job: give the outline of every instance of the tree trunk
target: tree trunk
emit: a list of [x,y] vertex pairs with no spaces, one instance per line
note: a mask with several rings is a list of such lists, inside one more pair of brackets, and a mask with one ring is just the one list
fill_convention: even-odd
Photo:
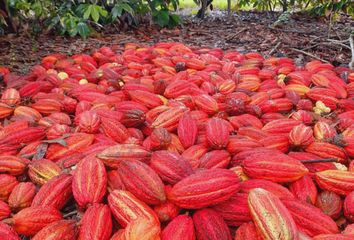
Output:
[[4,28],[6,32],[10,32],[12,33],[17,32],[17,28],[15,24],[14,24],[12,19],[11,14],[8,8],[7,0],[0,0],[0,14],[3,15],[4,19],[6,23],[6,26],[5,24]]
[[288,4],[287,0],[283,0],[282,2],[281,0],[282,9],[283,7],[283,12],[286,12],[288,9]]
[[228,16],[230,19],[231,13],[231,0],[229,0],[227,1],[228,7],[227,5],[228,9]]

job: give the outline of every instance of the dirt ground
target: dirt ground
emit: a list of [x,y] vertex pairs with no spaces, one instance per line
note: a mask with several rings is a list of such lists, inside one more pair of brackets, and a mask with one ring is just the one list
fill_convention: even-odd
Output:
[[30,67],[40,62],[41,58],[51,53],[58,52],[71,55],[81,52],[89,53],[94,49],[101,46],[120,45],[130,42],[149,44],[167,41],[176,41],[195,46],[228,49],[235,49],[241,52],[257,51],[265,55],[286,56],[294,58],[300,63],[312,59],[319,59],[330,62],[336,65],[346,65],[350,62],[351,54],[348,39],[351,28],[354,28],[354,20],[347,16],[340,16],[334,23],[324,19],[315,19],[302,14],[293,14],[289,22],[276,26],[272,25],[278,17],[278,13],[256,12],[236,12],[229,20],[223,12],[216,10],[202,21],[190,16],[185,16],[183,25],[175,29],[160,29],[145,23],[138,28],[125,31],[121,31],[113,25],[97,35],[86,40],[79,38],[70,38],[47,34],[43,34],[35,38],[27,35],[14,35],[0,36],[0,65],[8,66],[13,72],[26,73]]

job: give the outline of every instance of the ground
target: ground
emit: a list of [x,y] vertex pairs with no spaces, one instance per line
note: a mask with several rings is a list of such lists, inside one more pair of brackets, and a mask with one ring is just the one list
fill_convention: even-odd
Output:
[[320,59],[338,65],[346,65],[350,62],[351,54],[347,40],[350,32],[350,28],[354,27],[354,20],[346,16],[342,16],[332,23],[325,19],[316,19],[303,14],[294,14],[287,24],[272,25],[280,14],[263,12],[238,12],[233,14],[229,20],[223,11],[215,10],[202,22],[189,15],[184,17],[184,25],[175,29],[160,29],[145,23],[138,28],[125,31],[121,31],[113,26],[109,27],[103,32],[94,37],[85,40],[78,38],[69,38],[47,34],[43,34],[35,38],[27,35],[14,35],[0,36],[0,64],[10,67],[12,71],[24,73],[32,66],[40,62],[41,58],[51,53],[57,52],[64,53],[69,55],[82,52],[89,52],[101,46],[120,45],[130,42],[134,42],[146,44],[152,44],[157,42],[172,41],[182,42],[186,44],[195,46],[228,49],[234,49],[241,52],[257,51],[265,55],[286,56],[296,59],[299,63],[312,59]]

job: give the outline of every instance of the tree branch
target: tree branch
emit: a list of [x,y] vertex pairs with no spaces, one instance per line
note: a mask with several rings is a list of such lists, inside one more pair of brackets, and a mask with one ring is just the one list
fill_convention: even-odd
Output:
[[354,36],[354,33],[351,33],[350,36],[349,40],[350,44],[351,51],[352,57],[351,62],[349,64],[349,68],[353,70],[354,68],[354,38],[353,40]]

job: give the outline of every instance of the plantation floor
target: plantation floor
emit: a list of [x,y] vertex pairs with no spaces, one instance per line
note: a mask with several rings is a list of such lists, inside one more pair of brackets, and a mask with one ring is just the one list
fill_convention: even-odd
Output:
[[10,67],[12,71],[24,73],[32,66],[40,62],[41,58],[50,53],[57,52],[64,53],[69,55],[82,52],[90,53],[94,49],[104,45],[121,47],[128,42],[133,42],[150,44],[167,41],[175,41],[195,46],[228,49],[234,49],[242,52],[257,51],[265,55],[286,56],[294,58],[298,63],[315,58],[330,62],[336,65],[346,65],[350,62],[351,54],[348,39],[350,28],[354,26],[354,20],[342,15],[333,25],[323,19],[315,19],[299,14],[293,15],[288,23],[275,26],[271,25],[277,20],[277,14],[262,12],[244,12],[234,13],[229,21],[224,12],[214,10],[205,20],[201,21],[189,16],[184,17],[184,26],[174,29],[159,29],[148,24],[142,24],[139,28],[121,32],[116,26],[111,26],[96,36],[85,40],[78,38],[67,38],[60,36],[44,35],[34,38],[27,35],[13,36],[15,35],[0,36],[0,64]]

